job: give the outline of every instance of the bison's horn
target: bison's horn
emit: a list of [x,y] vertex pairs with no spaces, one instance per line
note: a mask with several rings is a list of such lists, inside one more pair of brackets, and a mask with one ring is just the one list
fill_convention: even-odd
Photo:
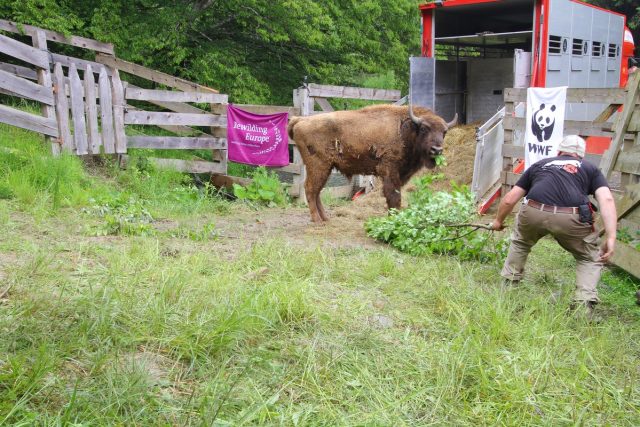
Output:
[[453,126],[457,125],[458,120],[458,116],[457,112],[456,112],[454,117],[451,122],[447,123],[447,128],[453,127]]
[[411,119],[415,124],[419,126],[422,124],[423,120],[415,115],[413,112],[412,104],[410,102],[409,107],[409,114]]

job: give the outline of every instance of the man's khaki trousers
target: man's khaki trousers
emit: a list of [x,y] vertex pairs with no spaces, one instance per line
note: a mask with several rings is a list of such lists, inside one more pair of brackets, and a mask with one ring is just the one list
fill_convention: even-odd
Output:
[[575,301],[599,301],[596,288],[599,281],[603,263],[599,261],[598,233],[590,224],[580,223],[578,214],[545,212],[524,204],[520,208],[511,238],[511,242],[508,255],[501,274],[507,280],[518,281],[522,279],[525,265],[529,252],[539,239],[549,234],[566,250],[572,254],[577,263]]

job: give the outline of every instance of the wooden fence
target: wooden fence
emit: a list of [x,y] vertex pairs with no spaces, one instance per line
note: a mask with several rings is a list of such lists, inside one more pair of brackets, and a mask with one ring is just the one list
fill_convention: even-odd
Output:
[[[567,89],[567,103],[589,103],[606,105],[601,114],[593,121],[565,121],[564,134],[577,134],[584,137],[594,136],[611,138],[610,148],[601,155],[587,152],[586,159],[599,167],[610,182],[618,181],[620,189],[613,192],[617,203],[619,229],[627,231],[632,235],[640,235],[640,217],[640,73],[636,73],[630,80],[626,89],[615,88],[609,89]],[[521,141],[516,141],[524,136],[525,118],[515,117],[514,113],[516,104],[526,101],[526,89],[505,89],[506,114],[504,121],[505,134],[503,150],[502,195],[506,194],[518,180],[519,174],[513,172],[515,163],[524,157],[524,147]],[[619,242],[612,262],[640,278],[640,252],[626,243]],[[622,110],[616,116],[614,122],[607,122],[623,106]],[[640,239],[635,243],[640,244]]]

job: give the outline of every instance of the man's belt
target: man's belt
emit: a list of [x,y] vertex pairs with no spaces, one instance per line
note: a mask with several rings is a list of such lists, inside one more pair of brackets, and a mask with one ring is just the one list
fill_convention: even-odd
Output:
[[529,206],[536,209],[547,212],[557,213],[578,214],[579,212],[579,207],[562,207],[551,205],[541,203],[534,200],[528,199],[526,203]]

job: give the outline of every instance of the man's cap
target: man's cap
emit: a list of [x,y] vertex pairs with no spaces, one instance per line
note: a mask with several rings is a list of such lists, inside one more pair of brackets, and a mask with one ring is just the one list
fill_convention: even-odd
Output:
[[586,143],[584,139],[577,135],[568,135],[559,143],[558,148],[558,152],[574,153],[581,157],[584,157],[586,149]]

